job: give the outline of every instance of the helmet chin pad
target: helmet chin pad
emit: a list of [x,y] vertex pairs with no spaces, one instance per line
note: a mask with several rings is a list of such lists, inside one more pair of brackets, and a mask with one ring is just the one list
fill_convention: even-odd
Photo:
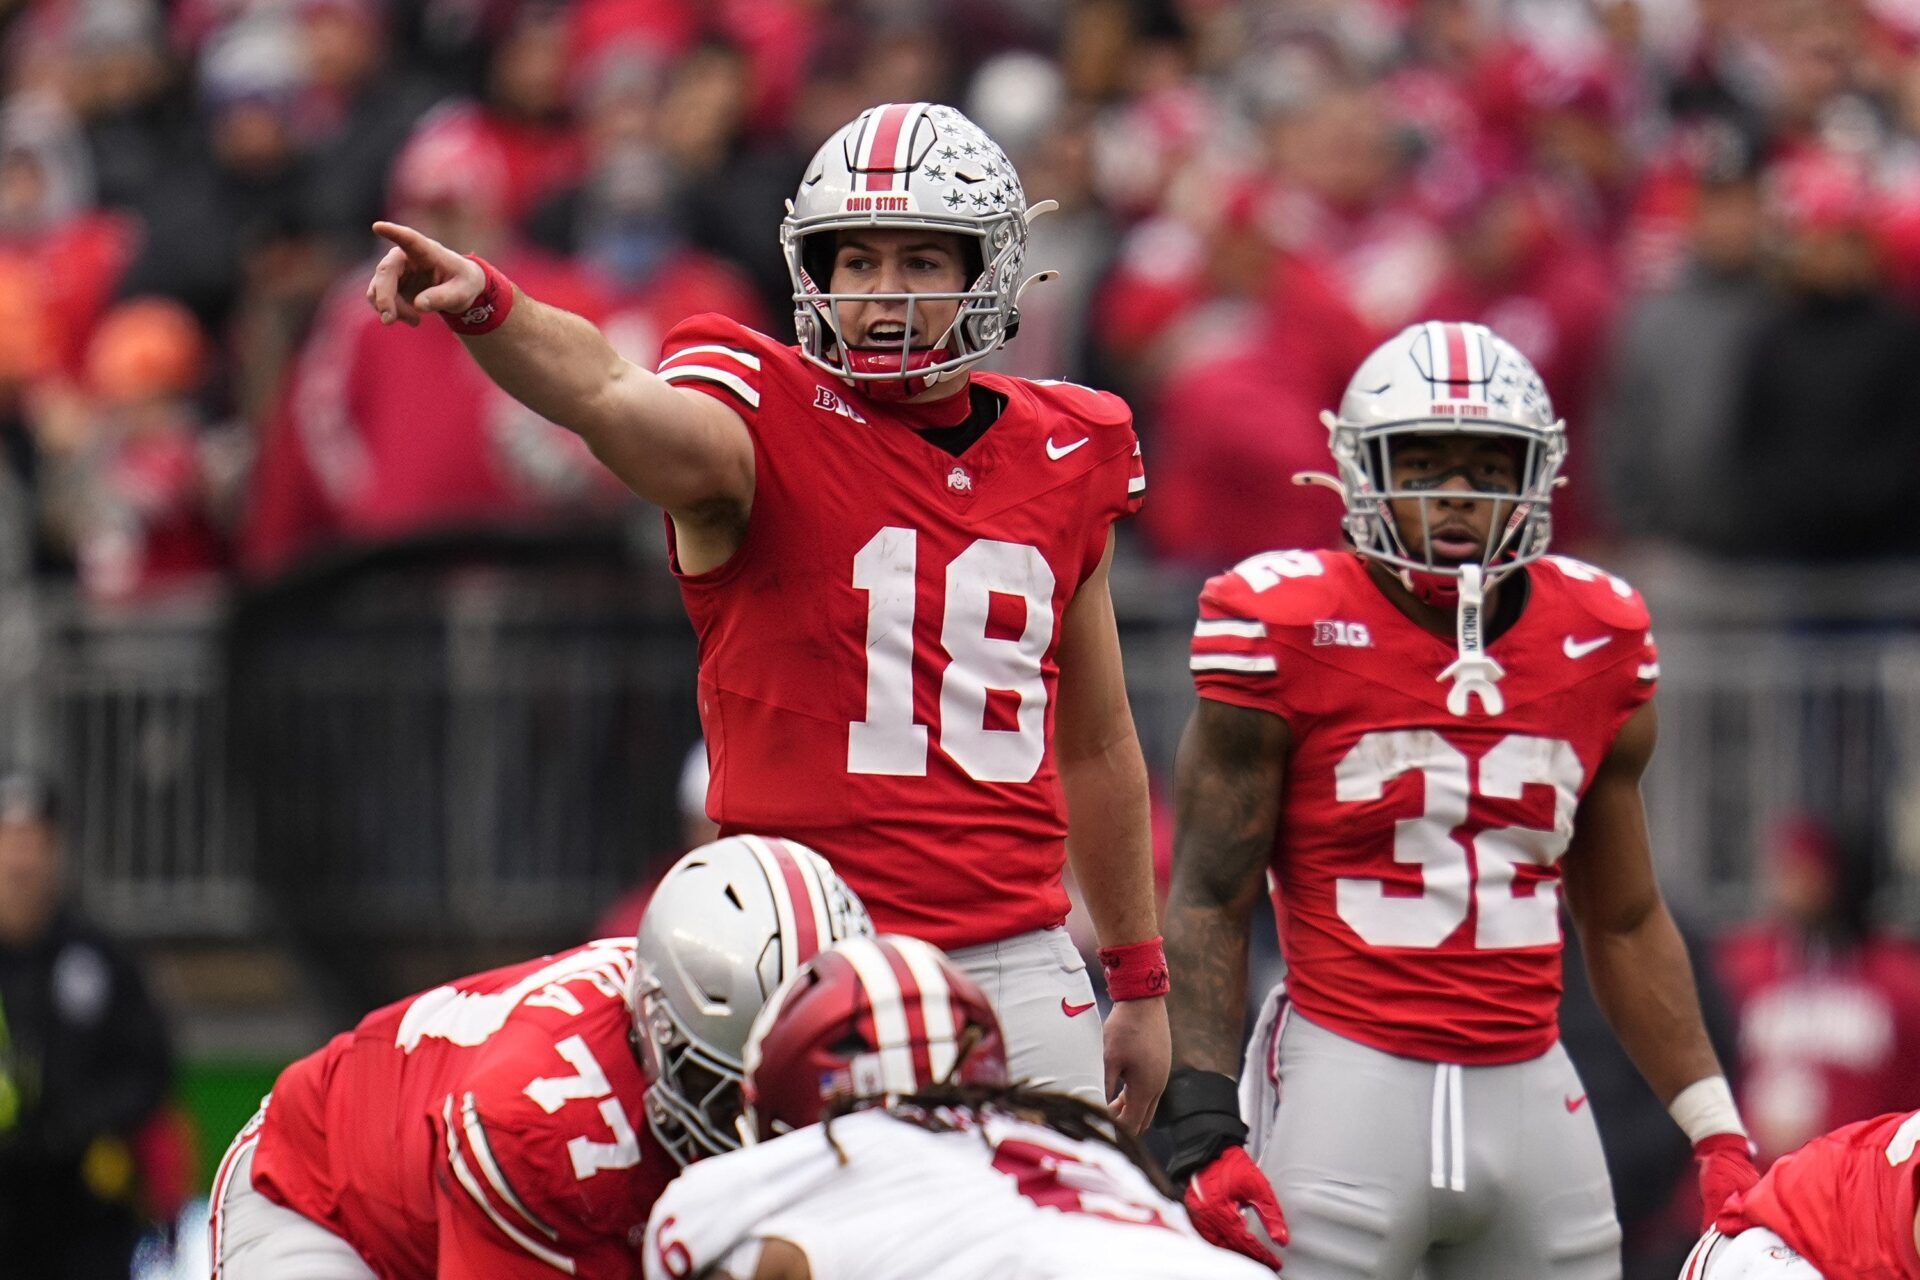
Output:
[[1402,582],[1418,600],[1430,606],[1449,609],[1457,607],[1460,596],[1460,581],[1457,576],[1409,569],[1401,570]]
[[857,383],[862,393],[873,399],[887,401],[904,401],[929,389],[937,379],[930,376],[914,376],[914,372],[951,359],[953,353],[946,347],[912,348],[904,351],[898,346],[891,345],[884,347],[848,347],[845,354],[848,369],[857,374],[874,375],[871,380],[864,378]]

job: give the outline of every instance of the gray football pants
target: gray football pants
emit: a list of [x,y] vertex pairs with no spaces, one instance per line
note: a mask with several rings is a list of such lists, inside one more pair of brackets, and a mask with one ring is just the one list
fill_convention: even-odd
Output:
[[1292,1234],[1283,1256],[1287,1280],[1599,1280],[1618,1280],[1620,1232],[1598,1134],[1578,1076],[1559,1044],[1537,1059],[1505,1066],[1458,1066],[1398,1057],[1353,1042],[1291,1013],[1264,1019],[1248,1051],[1247,1072],[1263,1072],[1269,1116],[1249,1116],[1255,1157],[1273,1185]]
[[996,942],[955,949],[948,954],[982,989],[997,1011],[1007,1049],[1009,1073],[1015,1080],[1026,1079],[1096,1104],[1104,1103],[1103,1026],[1086,966],[1064,927],[1035,930]]

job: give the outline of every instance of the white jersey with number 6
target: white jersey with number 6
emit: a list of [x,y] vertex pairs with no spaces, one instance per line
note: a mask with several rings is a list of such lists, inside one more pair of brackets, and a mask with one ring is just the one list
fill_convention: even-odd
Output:
[[991,1115],[978,1125],[936,1133],[878,1110],[841,1117],[828,1128],[816,1126],[690,1167],[659,1199],[649,1222],[645,1261],[648,1280],[685,1280],[757,1258],[761,1241],[783,1239],[806,1253],[814,1280],[1061,1280],[1077,1277],[1105,1280],[1271,1280],[1271,1272],[1247,1259],[1212,1248],[1197,1237],[1182,1207],[1162,1196],[1124,1156],[1103,1144],[1077,1140],[1040,1125]]

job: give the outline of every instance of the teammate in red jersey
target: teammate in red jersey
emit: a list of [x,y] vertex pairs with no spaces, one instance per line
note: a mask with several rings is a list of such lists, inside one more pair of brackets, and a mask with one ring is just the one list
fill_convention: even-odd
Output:
[[[1015,1075],[1118,1104],[1132,1126],[1149,1118],[1167,1073],[1166,980],[1152,885],[1146,774],[1126,698],[1108,581],[1113,524],[1136,509],[1145,486],[1128,408],[1114,396],[1076,386],[996,376],[973,367],[1015,332],[1030,208],[1002,150],[956,110],[922,103],[875,106],[830,138],[809,164],[781,232],[795,291],[797,347],[712,316],[694,318],[669,334],[657,377],[620,360],[588,322],[518,294],[498,272],[399,225],[375,224],[393,243],[367,290],[383,321],[443,313],[488,375],[532,409],[580,434],[616,476],[667,512],[674,568],[700,641],[700,707],[713,767],[708,809],[724,830],[775,829],[818,847],[866,900],[879,926],[944,946],[999,1005]],[[1089,980],[1065,933],[1061,870],[1070,857],[1099,935],[1115,1008],[1102,1035]]]
[[609,939],[454,981],[382,1009],[288,1069],[224,1158],[211,1195],[214,1280],[544,1280],[558,1273],[588,1278],[638,1275],[640,1242],[650,1206],[685,1161],[739,1145],[734,1127],[746,1036],[765,996],[823,946],[870,929],[860,903],[817,854],[786,841],[746,835],[693,850],[667,875],[635,939]]
[[1920,1112],[1902,1112],[1852,1124],[1815,1139],[1774,1163],[1757,1185],[1729,1199],[1687,1260],[1680,1280],[1920,1280],[1920,1163],[1914,1158],[1920,1143]]
[[[1618,1276],[1619,1226],[1586,1093],[1557,1039],[1563,883],[1599,1002],[1644,1075],[1694,1141],[1712,1203],[1755,1178],[1742,1126],[1701,1023],[1689,963],[1652,871],[1638,782],[1653,748],[1656,660],[1646,607],[1628,584],[1580,562],[1547,555],[1549,502],[1564,450],[1563,429],[1536,374],[1515,349],[1480,325],[1429,323],[1404,330],[1362,363],[1330,425],[1341,493],[1354,552],[1275,552],[1251,558],[1204,588],[1191,661],[1202,698],[1180,750],[1168,952],[1184,990],[1174,1011],[1177,1067],[1164,1104],[1196,1223],[1214,1240],[1260,1254],[1240,1215],[1247,1205],[1291,1222],[1290,1274],[1403,1280],[1421,1267],[1433,1280]],[[1257,1024],[1237,1093],[1248,918],[1264,875],[1270,878],[1289,976]]]

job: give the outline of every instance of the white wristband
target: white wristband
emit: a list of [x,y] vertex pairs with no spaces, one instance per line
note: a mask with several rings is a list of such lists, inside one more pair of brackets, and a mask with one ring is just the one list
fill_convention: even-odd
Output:
[[1744,1138],[1748,1136],[1737,1110],[1729,1084],[1723,1076],[1713,1076],[1699,1080],[1683,1089],[1673,1100],[1668,1109],[1671,1117],[1694,1144],[1717,1134],[1735,1134]]

